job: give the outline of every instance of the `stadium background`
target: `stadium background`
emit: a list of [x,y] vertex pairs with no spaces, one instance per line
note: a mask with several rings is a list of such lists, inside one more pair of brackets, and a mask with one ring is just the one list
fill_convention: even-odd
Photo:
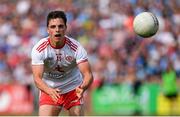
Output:
[[[66,11],[68,19],[68,27],[67,34],[77,39],[87,50],[95,79],[91,88],[85,93],[85,105],[86,115],[180,115],[180,97],[177,98],[175,105],[172,106],[171,102],[163,96],[162,77],[162,72],[166,72],[166,68],[171,64],[177,74],[176,82],[179,89],[180,89],[180,9],[180,0],[0,0],[0,85],[0,115],[37,115],[38,105],[38,91],[33,82],[30,61],[31,63],[30,54],[32,46],[40,39],[47,36],[46,29],[46,17],[48,12],[52,10],[59,9]],[[155,14],[158,18],[160,26],[158,32],[154,37],[147,39],[143,39],[134,34],[132,26],[134,16],[143,11],[149,11]],[[66,114],[65,110],[62,114]]]

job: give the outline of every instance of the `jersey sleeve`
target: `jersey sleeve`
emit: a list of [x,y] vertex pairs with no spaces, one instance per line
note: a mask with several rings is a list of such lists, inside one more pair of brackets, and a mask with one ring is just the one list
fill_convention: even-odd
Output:
[[36,50],[36,46],[34,46],[31,53],[31,64],[34,65],[39,65],[44,64],[44,62],[43,58],[42,53],[38,53],[40,52]]
[[87,53],[85,49],[80,45],[79,44],[78,49],[76,55],[76,63],[78,64],[88,60]]

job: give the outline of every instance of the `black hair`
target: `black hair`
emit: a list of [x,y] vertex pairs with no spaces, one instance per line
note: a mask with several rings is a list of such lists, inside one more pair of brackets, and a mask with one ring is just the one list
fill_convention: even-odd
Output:
[[47,19],[47,28],[49,24],[49,22],[51,19],[62,18],[66,26],[67,20],[67,18],[65,13],[63,12],[65,11],[52,11],[48,14]]

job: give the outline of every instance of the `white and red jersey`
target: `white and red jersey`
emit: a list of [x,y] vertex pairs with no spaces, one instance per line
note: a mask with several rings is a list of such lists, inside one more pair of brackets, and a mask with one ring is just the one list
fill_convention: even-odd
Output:
[[60,48],[56,48],[51,45],[48,37],[42,39],[33,47],[31,55],[32,59],[32,65],[44,65],[43,81],[49,86],[53,88],[59,88],[62,92],[63,93],[61,94],[66,93],[74,89],[81,84],[83,80],[82,75],[79,70],[77,66],[80,63],[88,60],[87,56],[87,52],[85,50],[78,41],[69,37],[65,36],[65,44]]

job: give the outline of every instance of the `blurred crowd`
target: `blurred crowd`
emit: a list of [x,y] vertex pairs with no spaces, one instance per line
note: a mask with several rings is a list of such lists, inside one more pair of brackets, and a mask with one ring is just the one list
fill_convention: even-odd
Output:
[[[79,41],[87,50],[95,79],[92,87],[96,87],[103,83],[109,84],[125,82],[132,83],[136,81],[148,82],[155,81],[159,81],[161,78],[161,73],[166,70],[166,69],[170,62],[177,74],[177,79],[180,79],[180,6],[180,0],[0,0],[0,69],[0,83],[17,83],[31,85],[33,84],[31,69],[31,63],[30,54],[33,45],[43,37],[47,36],[46,27],[46,17],[49,11],[54,10],[63,10],[67,13],[68,23],[67,35],[71,36]],[[144,11],[148,11],[153,13],[158,17],[159,23],[159,29],[156,35],[150,38],[145,39],[136,35],[133,30],[133,20],[136,15]]]

